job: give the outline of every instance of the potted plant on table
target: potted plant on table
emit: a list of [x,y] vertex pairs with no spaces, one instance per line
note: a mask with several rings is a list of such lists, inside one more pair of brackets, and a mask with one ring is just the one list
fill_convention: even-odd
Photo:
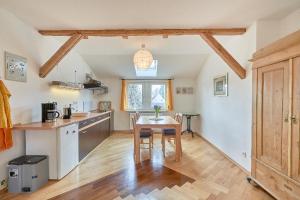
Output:
[[161,108],[162,107],[158,105],[154,105],[155,114],[155,118],[158,119]]

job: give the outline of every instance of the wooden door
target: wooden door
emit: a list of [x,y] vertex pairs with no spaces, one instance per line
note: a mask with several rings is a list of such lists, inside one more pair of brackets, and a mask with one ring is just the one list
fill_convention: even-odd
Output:
[[291,162],[292,170],[292,178],[300,182],[300,142],[299,144],[300,138],[300,123],[299,119],[300,115],[300,57],[296,57],[298,58],[293,59],[293,85],[292,89],[293,93],[292,102],[292,116],[293,118],[291,122],[292,122],[292,152],[291,150],[292,156]]
[[258,69],[258,74],[257,81],[258,86],[257,91],[257,117],[256,158],[258,160],[269,166],[278,170],[285,174],[288,172],[288,129],[289,124],[285,119],[289,114],[289,61],[284,61],[279,63],[274,64],[264,67]]

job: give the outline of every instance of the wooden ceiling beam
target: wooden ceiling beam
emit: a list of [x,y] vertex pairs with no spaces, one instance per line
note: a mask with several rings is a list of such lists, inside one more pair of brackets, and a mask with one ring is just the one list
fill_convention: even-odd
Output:
[[86,36],[100,36],[104,37],[131,36],[145,36],[168,35],[199,35],[203,33],[205,33],[215,35],[240,35],[246,32],[246,28],[207,28],[203,29],[199,28],[201,29],[114,29],[92,30],[39,30],[39,33],[43,35],[50,36],[71,36],[75,34],[80,34]]
[[231,55],[214,37],[210,34],[206,33],[201,33],[203,34],[200,34],[203,40],[219,55],[229,66],[241,79],[244,79],[246,76],[246,71]]
[[50,72],[68,53],[84,36],[80,34],[74,34],[61,46],[47,62],[40,68],[39,72],[39,76],[42,78],[46,77]]

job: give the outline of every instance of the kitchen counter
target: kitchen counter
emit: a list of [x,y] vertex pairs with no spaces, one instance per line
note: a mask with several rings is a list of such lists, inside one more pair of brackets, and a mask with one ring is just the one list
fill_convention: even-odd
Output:
[[89,113],[89,115],[84,117],[73,117],[70,119],[57,119],[56,122],[47,123],[37,122],[30,123],[26,124],[20,124],[14,125],[14,128],[12,129],[19,130],[45,130],[54,129],[66,126],[71,124],[78,123],[85,120],[103,115],[104,115],[111,112],[112,111],[106,111],[108,112],[94,113]]

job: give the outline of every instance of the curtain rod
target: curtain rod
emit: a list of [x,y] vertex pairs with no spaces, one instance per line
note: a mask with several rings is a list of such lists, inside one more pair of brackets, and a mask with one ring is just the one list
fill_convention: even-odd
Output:
[[174,80],[174,78],[164,79],[141,79],[143,78],[137,79],[129,79],[131,78],[127,79],[125,78],[121,78],[121,80]]

